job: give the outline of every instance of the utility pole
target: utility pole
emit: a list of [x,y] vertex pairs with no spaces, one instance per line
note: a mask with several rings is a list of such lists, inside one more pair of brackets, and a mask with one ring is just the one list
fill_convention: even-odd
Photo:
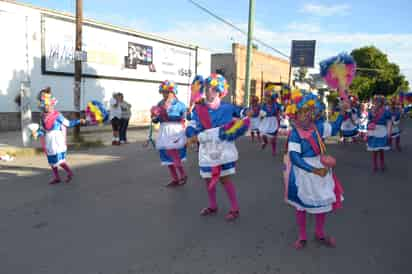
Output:
[[255,4],[255,0],[249,0],[249,9],[248,30],[247,47],[246,66],[245,85],[244,104],[249,107],[250,87],[250,76],[251,72],[252,54],[252,42],[253,38],[254,22]]
[[[74,79],[74,99],[75,113],[76,119],[80,119],[80,106],[81,88],[82,66],[82,33],[83,11],[83,0],[76,0],[76,35],[75,48],[75,52],[74,57],[75,55]],[[74,140],[79,142],[80,136],[80,126],[77,126],[74,130]]]

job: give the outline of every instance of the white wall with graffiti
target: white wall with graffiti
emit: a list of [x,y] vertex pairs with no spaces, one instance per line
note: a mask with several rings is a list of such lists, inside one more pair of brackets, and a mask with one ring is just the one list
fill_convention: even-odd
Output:
[[[83,72],[81,104],[83,110],[89,100],[108,102],[113,92],[122,92],[133,107],[133,122],[148,122],[148,109],[160,99],[158,92],[158,84],[165,79],[176,81],[179,86],[178,97],[186,103],[189,99],[189,85],[196,73],[206,75],[210,73],[211,55],[209,51],[193,46],[92,21],[85,20],[83,31],[83,49],[87,54],[87,61],[83,63]],[[35,97],[40,89],[49,85],[58,98],[58,109],[62,111],[74,111],[73,86],[75,31],[74,18],[66,14],[29,7],[25,5],[6,2],[0,2],[0,34],[2,38],[0,54],[0,112],[15,112],[19,110],[13,99],[19,92],[22,81],[30,80],[32,106],[36,107]]]

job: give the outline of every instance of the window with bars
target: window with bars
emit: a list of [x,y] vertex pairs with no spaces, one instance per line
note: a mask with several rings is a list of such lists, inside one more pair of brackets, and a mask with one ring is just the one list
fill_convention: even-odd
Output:
[[256,80],[251,80],[250,93],[251,96],[255,96],[256,94]]

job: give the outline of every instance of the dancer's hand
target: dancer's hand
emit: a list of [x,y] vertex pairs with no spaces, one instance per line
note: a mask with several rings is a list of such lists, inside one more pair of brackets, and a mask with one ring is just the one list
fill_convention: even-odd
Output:
[[324,168],[315,168],[313,171],[313,173],[321,177],[325,177],[327,175],[328,171],[328,169]]
[[190,145],[188,146],[195,144],[199,143],[198,142],[198,138],[197,136],[193,136],[193,137],[187,139],[187,145]]
[[248,110],[246,113],[246,116],[250,118],[252,118],[254,113],[253,112],[252,110]]
[[84,119],[80,119],[80,125],[86,125],[87,123],[88,122]]
[[37,139],[38,135],[38,132],[35,130],[33,130],[32,133],[33,138],[36,139]]

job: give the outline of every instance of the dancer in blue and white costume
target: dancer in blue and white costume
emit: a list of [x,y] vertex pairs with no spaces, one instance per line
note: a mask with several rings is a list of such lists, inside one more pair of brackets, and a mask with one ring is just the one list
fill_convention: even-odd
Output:
[[253,115],[250,119],[250,129],[251,139],[253,143],[256,135],[258,142],[261,142],[261,138],[259,129],[260,123],[261,118],[260,117],[261,106],[259,103],[259,99],[257,96],[253,95],[250,100],[250,110],[253,111]]
[[375,96],[374,101],[374,105],[369,113],[368,118],[368,133],[367,150],[372,152],[373,158],[373,171],[375,172],[379,169],[378,164],[378,153],[380,157],[380,168],[383,172],[385,168],[384,151],[386,150],[390,150],[389,142],[391,137],[392,125],[392,116],[389,110],[386,109],[385,104],[385,97],[381,96]]
[[39,97],[39,106],[42,111],[41,118],[41,125],[39,129],[32,133],[35,138],[40,137],[44,152],[46,153],[48,162],[52,169],[53,174],[53,178],[50,184],[57,184],[61,182],[60,176],[58,171],[58,167],[63,168],[67,174],[66,183],[70,182],[74,176],[72,171],[66,161],[67,152],[66,135],[66,128],[71,128],[87,122],[83,119],[77,120],[68,120],[59,112],[55,110],[55,106],[57,103],[57,99],[52,95],[50,86],[41,91]]
[[402,114],[402,107],[400,101],[395,97],[393,97],[391,101],[391,109],[390,109],[392,117],[392,133],[391,137],[390,144],[392,147],[394,140],[397,151],[401,151],[400,141],[401,135],[400,123]]
[[351,101],[351,107],[350,111],[345,114],[343,123],[342,123],[341,127],[342,135],[344,143],[346,143],[349,138],[353,138],[357,137],[359,132],[358,129],[359,112],[357,106],[357,98],[353,96],[350,97]]
[[286,170],[284,174],[285,184],[285,198],[288,203],[296,208],[296,217],[299,228],[299,237],[294,246],[298,249],[305,247],[307,241],[306,230],[306,213],[315,214],[316,224],[316,239],[321,243],[331,247],[336,247],[336,242],[334,238],[325,235],[324,230],[324,226],[326,219],[326,213],[342,207],[342,198],[343,190],[337,178],[333,173],[332,168],[336,163],[332,157],[323,155],[325,151],[325,145],[322,139],[338,134],[343,118],[343,110],[334,123],[328,123],[319,117],[316,121],[316,112],[320,113],[315,107],[320,105],[316,103],[317,99],[315,95],[308,93],[300,93],[295,90],[292,94],[293,105],[289,106],[287,112],[290,116],[294,118],[293,128],[288,139],[288,152],[285,156]]
[[[216,198],[216,184],[220,181],[225,189],[231,204],[231,209],[225,218],[229,221],[235,220],[239,215],[239,209],[235,187],[230,177],[235,174],[236,163],[238,159],[238,152],[234,141],[238,137],[245,134],[249,128],[250,122],[249,118],[239,119],[246,110],[231,104],[220,101],[227,93],[227,84],[225,78],[218,74],[213,74],[205,80],[203,93],[204,97],[203,103],[196,104],[192,113],[192,117],[186,130],[186,134],[189,139],[189,143],[200,142],[199,153],[199,161],[200,175],[205,180],[208,193],[209,202],[209,206],[201,210],[201,216],[216,214],[218,209]],[[253,112],[249,111],[247,115],[251,116]]]
[[[185,127],[184,123],[187,109],[185,105],[177,99],[177,85],[172,81],[165,80],[159,87],[159,93],[162,94],[163,98],[156,106],[152,107],[151,112],[152,121],[155,123],[160,123],[160,127],[157,138],[155,143],[160,155],[161,164],[168,166],[172,179],[166,186],[177,186],[185,184],[188,178],[184,169],[182,162],[186,160],[186,144]],[[177,170],[180,174],[180,178],[179,176]]]
[[259,130],[262,136],[263,141],[262,146],[262,150],[266,147],[269,142],[269,138],[272,148],[272,155],[275,156],[276,152],[277,140],[277,136],[279,128],[280,114],[280,106],[277,102],[277,94],[270,88],[264,91],[264,101],[262,105],[260,113],[261,121],[259,126]]
[[360,107],[359,124],[359,131],[360,137],[365,143],[367,139],[367,133],[368,115],[367,103],[362,103]]

